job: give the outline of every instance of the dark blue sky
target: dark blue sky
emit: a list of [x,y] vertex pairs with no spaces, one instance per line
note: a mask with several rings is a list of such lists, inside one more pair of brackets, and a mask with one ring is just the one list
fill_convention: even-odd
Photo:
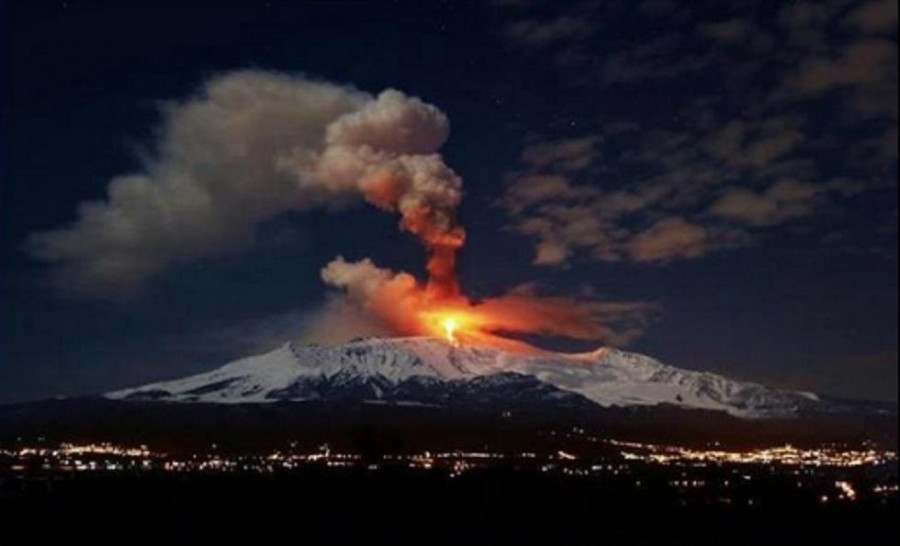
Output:
[[[613,300],[657,303],[660,311],[630,347],[676,365],[839,396],[897,400],[897,1],[761,2],[367,2],[70,2],[2,2],[2,142],[0,198],[0,402],[99,391],[200,371],[296,335],[306,312],[321,305],[326,295],[318,270],[335,256],[370,257],[385,266],[422,273],[423,250],[413,238],[396,230],[396,217],[361,205],[341,212],[290,212],[259,224],[254,243],[221,255],[180,261],[158,271],[133,298],[112,300],[73,294],[48,284],[60,271],[26,251],[29,235],[73,224],[82,201],[105,199],[108,183],[116,176],[141,171],[156,149],[164,104],[193,97],[209,78],[248,68],[319,78],[374,93],[396,88],[441,108],[452,124],[443,159],[464,179],[465,197],[459,213],[469,235],[459,266],[463,289],[474,297],[489,296],[530,281],[551,295],[588,290]],[[560,339],[543,342],[574,349]]]

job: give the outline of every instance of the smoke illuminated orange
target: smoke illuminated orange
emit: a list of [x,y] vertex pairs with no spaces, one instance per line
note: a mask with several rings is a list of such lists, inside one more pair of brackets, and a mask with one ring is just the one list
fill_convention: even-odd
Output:
[[[519,334],[546,335],[581,340],[608,340],[626,342],[634,332],[639,332],[644,318],[654,311],[653,305],[598,300],[589,297],[577,298],[538,295],[532,285],[522,285],[506,293],[472,302],[462,295],[444,297],[408,273],[380,268],[367,259],[351,263],[339,257],[322,269],[322,277],[327,283],[345,290],[349,298],[391,330],[400,334],[433,336],[460,344],[500,346],[518,342],[507,338]],[[608,317],[629,317],[635,324],[630,330],[614,331],[603,318]]]

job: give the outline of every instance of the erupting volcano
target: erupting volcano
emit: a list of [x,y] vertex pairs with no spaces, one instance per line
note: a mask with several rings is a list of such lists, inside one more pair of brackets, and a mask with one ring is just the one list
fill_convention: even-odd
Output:
[[590,412],[610,407],[656,406],[719,411],[742,417],[775,417],[833,408],[814,394],[777,390],[712,374],[676,368],[642,355],[606,348],[580,354],[510,351],[482,345],[483,337],[463,334],[467,342],[462,345],[455,314],[435,318],[444,330],[439,337],[367,338],[331,346],[289,343],[269,353],[240,359],[208,373],[108,393],[106,397],[128,401],[242,404],[246,403],[305,402],[375,403],[408,406],[492,408],[496,407],[552,411],[568,409]]
[[[423,283],[410,274],[381,268],[367,258],[352,263],[338,257],[322,269],[321,277],[327,284],[343,290],[353,303],[398,335],[438,335],[457,345],[463,337],[483,344],[508,348],[525,346],[504,338],[500,334],[541,334],[595,341],[627,342],[653,310],[653,305],[601,301],[587,293],[578,298],[540,296],[534,285],[517,286],[503,295],[472,301],[462,293],[456,271],[456,255],[465,242],[465,229],[459,224],[457,211],[462,199],[462,182],[436,154],[422,155],[373,150],[374,143],[360,137],[369,119],[377,119],[381,130],[386,125],[442,126],[447,119],[432,106],[394,95],[383,105],[384,93],[371,107],[378,115],[364,110],[336,123],[337,129],[329,129],[329,142],[353,128],[355,148],[342,143],[339,154],[333,151],[322,156],[317,172],[334,173],[336,157],[377,157],[379,162],[361,167],[353,163],[339,166],[342,176],[359,176],[353,183],[369,203],[400,215],[400,228],[418,237],[427,251],[428,280]],[[628,315],[629,323],[612,328],[606,319]],[[412,140],[400,149],[416,150]],[[434,126],[425,133],[446,133]]]
[[[388,90],[337,118],[324,129],[324,149],[295,151],[280,160],[293,175],[301,188],[342,195],[359,195],[372,206],[400,215],[399,228],[419,238],[426,251],[427,281],[421,282],[410,274],[381,268],[368,258],[350,263],[340,256],[322,268],[321,277],[329,285],[343,290],[354,304],[398,335],[441,335],[458,344],[462,334],[488,344],[509,345],[498,334],[546,334],[585,340],[615,342],[628,341],[638,330],[654,306],[601,301],[587,293],[578,298],[542,297],[533,285],[521,285],[500,296],[473,301],[464,295],[456,272],[456,258],[467,237],[457,212],[463,197],[462,181],[437,152],[449,135],[449,123],[445,115],[434,106],[394,90]],[[627,316],[625,323],[610,326],[608,318]],[[448,316],[454,325],[447,329]]]

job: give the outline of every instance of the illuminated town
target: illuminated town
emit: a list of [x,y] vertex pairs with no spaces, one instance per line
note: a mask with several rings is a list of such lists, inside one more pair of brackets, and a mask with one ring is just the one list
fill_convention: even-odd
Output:
[[[0,449],[0,471],[52,470],[73,471],[115,471],[129,469],[176,471],[234,470],[268,472],[293,469],[303,465],[318,464],[330,467],[347,467],[364,465],[376,470],[379,466],[358,454],[332,451],[326,443],[313,453],[298,453],[291,450],[273,452],[263,455],[225,455],[216,453],[217,446],[213,443],[208,453],[177,456],[154,450],[145,445],[125,446],[108,443],[73,444],[62,443],[54,447],[25,446]],[[813,448],[801,448],[788,445],[740,451],[731,451],[715,448],[701,449],[608,439],[602,441],[618,449],[622,469],[630,462],[667,466],[743,465],[840,468],[865,467],[880,467],[897,462],[897,452],[871,446],[857,448],[835,445],[825,445]],[[559,466],[577,466],[584,463],[579,456],[562,450],[543,456],[531,451],[514,453],[458,451],[408,454],[386,454],[381,457],[381,464],[400,465],[421,469],[444,468],[459,474],[467,469],[483,467],[502,461],[534,464],[546,471]]]
[[[129,474],[145,475],[188,474],[220,475],[231,474],[285,474],[315,471],[335,472],[346,471],[373,473],[384,471],[432,472],[454,479],[469,474],[501,468],[573,479],[580,478],[614,481],[637,488],[664,487],[680,493],[708,491],[719,503],[730,504],[737,499],[753,504],[753,496],[747,492],[754,482],[768,483],[775,479],[814,496],[821,503],[897,498],[897,453],[870,445],[854,448],[836,445],[802,448],[789,445],[740,451],[729,451],[715,446],[705,449],[592,438],[612,449],[607,456],[582,456],[573,452],[561,450],[546,453],[528,452],[454,451],[384,454],[376,457],[334,450],[326,444],[311,452],[300,452],[294,444],[285,449],[259,454],[224,453],[214,443],[206,452],[174,455],[155,450],[145,445],[129,446],[106,443],[43,445],[21,445],[0,449],[0,476],[24,479],[42,475]],[[558,435],[584,435],[579,428]]]
[[695,463],[800,466],[829,467],[856,467],[870,465],[881,465],[896,461],[897,457],[896,452],[879,450],[872,447],[864,449],[852,449],[835,446],[825,446],[803,449],[789,445],[745,451],[728,451],[717,449],[698,450],[680,447],[624,442],[609,440],[610,443],[623,448],[622,455],[626,460],[638,460],[665,465]]

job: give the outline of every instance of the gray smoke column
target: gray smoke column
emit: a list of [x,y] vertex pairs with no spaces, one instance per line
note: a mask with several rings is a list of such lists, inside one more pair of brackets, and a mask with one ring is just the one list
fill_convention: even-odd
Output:
[[335,205],[361,197],[378,208],[400,214],[402,228],[418,236],[431,252],[430,267],[437,292],[456,293],[453,259],[465,236],[455,218],[462,194],[461,181],[436,152],[449,135],[449,121],[439,109],[393,89],[374,96],[346,86],[270,72],[242,70],[214,77],[191,99],[166,106],[155,153],[140,172],[114,177],[108,184],[106,199],[80,203],[76,222],[65,228],[31,235],[26,246],[33,257],[58,265],[58,278],[66,288],[90,296],[115,297],[131,293],[148,278],[170,264],[225,253],[252,244],[258,224],[286,212]]
[[[397,212],[401,215],[401,227],[419,237],[429,249],[428,270],[430,274],[429,290],[433,298],[442,299],[458,296],[459,292],[455,269],[455,254],[464,242],[464,229],[456,222],[456,211],[462,198],[461,181],[435,152],[447,138],[449,131],[448,120],[437,108],[389,89],[359,111],[344,116],[329,126],[326,139],[328,148],[315,161],[312,176],[301,178],[326,181],[336,191],[352,189],[360,192],[368,202],[382,209]],[[306,173],[306,168],[301,156],[297,172]]]

